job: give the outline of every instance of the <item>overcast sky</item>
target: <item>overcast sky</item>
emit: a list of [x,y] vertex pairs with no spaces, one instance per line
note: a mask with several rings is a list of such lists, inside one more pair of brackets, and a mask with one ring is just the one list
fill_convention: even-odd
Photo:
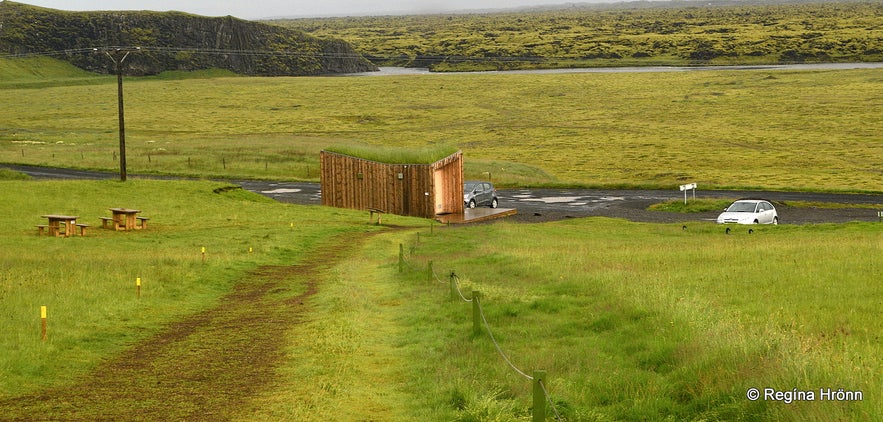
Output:
[[146,10],[163,11],[174,10],[209,16],[223,16],[230,15],[245,19],[255,19],[281,17],[345,16],[396,14],[420,14],[482,9],[494,9],[541,5],[553,5],[584,2],[609,2],[622,0],[416,0],[244,0],[99,0],[16,0],[17,2],[56,9],[74,11],[113,10]]

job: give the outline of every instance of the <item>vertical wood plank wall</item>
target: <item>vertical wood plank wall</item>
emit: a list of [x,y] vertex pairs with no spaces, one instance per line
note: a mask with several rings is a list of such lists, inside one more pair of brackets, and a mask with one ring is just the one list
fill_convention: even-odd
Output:
[[400,215],[432,218],[439,214],[462,213],[464,208],[463,201],[463,172],[462,151],[431,164],[387,164],[331,152],[323,151],[320,153],[321,173],[322,205],[363,210],[374,208],[389,213]]
[[432,164],[432,172],[439,176],[434,178],[433,189],[432,194],[436,197],[435,201],[435,215],[440,214],[462,214],[464,211],[463,192],[464,182],[462,152],[458,151],[457,153],[436,162]]

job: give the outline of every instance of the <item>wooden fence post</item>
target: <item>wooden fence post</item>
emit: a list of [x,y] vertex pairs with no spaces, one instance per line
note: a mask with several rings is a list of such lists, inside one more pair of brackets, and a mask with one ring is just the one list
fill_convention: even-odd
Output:
[[400,243],[399,260],[399,273],[403,273],[404,257],[404,248],[403,244]]
[[433,270],[433,262],[431,259],[428,263],[427,278],[430,283],[432,282],[433,278],[434,271]]
[[47,307],[45,306],[41,306],[41,341],[46,341],[48,336],[47,333]]
[[546,371],[535,370],[533,374],[533,398],[532,421],[535,422],[540,422],[545,421],[545,417],[546,411],[545,407],[546,400],[543,385],[546,378]]
[[450,299],[453,303],[454,302],[456,301],[457,291],[456,283],[455,278],[456,280],[456,275],[454,271],[452,270],[450,274]]
[[473,330],[473,335],[477,337],[481,335],[481,322],[480,297],[480,292],[476,290],[472,290],[472,308]]

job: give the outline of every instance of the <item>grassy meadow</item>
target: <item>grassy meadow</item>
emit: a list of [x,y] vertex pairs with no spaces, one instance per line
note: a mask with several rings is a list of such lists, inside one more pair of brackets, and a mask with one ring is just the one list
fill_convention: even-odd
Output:
[[[355,270],[343,265],[343,276],[320,301],[340,307],[337,316],[322,320],[321,327],[338,327],[356,336],[356,350],[330,358],[354,374],[374,366],[360,360],[384,361],[375,348],[383,347],[405,367],[426,375],[405,380],[395,391],[430,390],[405,413],[433,420],[512,420],[529,416],[530,382],[507,367],[487,336],[472,337],[471,306],[460,301],[450,303],[448,286],[425,276],[429,260],[444,282],[450,269],[460,274],[463,291],[481,290],[483,307],[496,339],[515,365],[528,374],[537,369],[550,373],[549,389],[557,410],[565,420],[863,420],[881,414],[880,401],[875,399],[883,384],[880,376],[881,326],[877,308],[883,298],[875,281],[881,277],[881,226],[866,224],[776,228],[725,236],[717,225],[701,224],[684,231],[680,225],[647,225],[600,218],[535,225],[499,224],[423,233],[418,246],[413,235],[401,241],[414,247],[407,276],[395,277],[395,243],[386,240],[387,265]],[[829,387],[864,391],[864,402],[751,402],[744,397],[749,388],[816,390]],[[333,397],[359,397],[371,386],[356,386],[317,395],[313,400],[335,412]],[[389,313],[397,316],[396,330],[372,335],[369,327]],[[403,284],[378,288],[367,280],[400,279]],[[316,346],[308,356],[327,356],[327,350]]]
[[[883,387],[879,311],[883,226],[871,223],[762,227],[726,235],[715,224],[642,224],[598,217],[532,225],[506,223],[430,228],[428,221],[390,216],[385,227],[371,226],[362,212],[276,203],[218,182],[129,180],[52,182],[12,180],[2,182],[4,207],[0,211],[3,274],[0,280],[0,322],[5,328],[1,348],[0,414],[19,415],[5,400],[77,383],[93,369],[176,322],[217,304],[259,266],[297,265],[320,248],[348,238],[358,248],[343,260],[330,260],[318,276],[319,290],[308,302],[310,312],[295,325],[277,325],[285,356],[274,370],[274,389],[259,390],[224,416],[236,420],[518,420],[530,417],[531,383],[505,364],[486,334],[472,335],[470,304],[451,300],[447,274],[455,270],[467,298],[476,289],[494,336],[514,364],[525,372],[548,371],[547,387],[559,414],[567,420],[669,419],[740,420],[870,420],[883,412],[877,396]],[[41,213],[69,212],[95,224],[109,206],[136,206],[153,219],[148,230],[125,233],[92,227],[87,237],[57,238],[35,236]],[[829,388],[863,392],[862,402],[746,400],[751,387],[785,391]],[[40,342],[39,306],[48,306],[49,340]],[[301,294],[307,280],[292,278],[277,295]],[[79,415],[114,414],[99,398]],[[405,248],[405,270],[399,273],[399,244]],[[142,278],[142,297],[136,297],[135,277]]]
[[[224,400],[224,388],[202,392],[229,407],[211,415],[224,420],[522,420],[530,417],[531,385],[503,362],[487,335],[472,335],[471,305],[451,300],[446,274],[456,271],[466,295],[476,288],[495,338],[517,368],[548,371],[548,389],[556,409],[565,420],[873,420],[883,414],[880,321],[883,225],[870,223],[762,227],[725,234],[714,224],[642,224],[598,217],[532,225],[503,223],[431,228],[427,220],[384,216],[385,226],[368,225],[365,212],[283,204],[213,181],[32,181],[3,170],[0,174],[0,327],[0,419],[30,419],[35,408],[51,419],[127,419],[162,399],[102,400],[103,388],[77,405],[42,401],[52,393],[89,385],[91,378],[150,339],[211,308],[223,315],[225,298],[252,282],[258,269],[311,266],[307,277],[283,276],[268,295],[282,305],[317,286],[295,322],[283,309],[273,312],[281,353],[267,377],[240,400]],[[464,74],[376,77],[243,78],[213,73],[125,79],[129,173],[177,174],[208,178],[318,179],[318,151],[333,145],[463,149],[468,177],[486,177],[508,186],[673,187],[688,181],[711,187],[881,192],[880,71],[875,69],[839,71],[738,71],[600,74]],[[0,59],[0,162],[117,170],[116,78],[81,74],[48,60],[39,75],[25,74],[23,63]],[[223,349],[226,330],[192,333],[151,365],[174,370],[176,357],[197,367]],[[74,214],[93,226],[86,237],[37,237],[35,227],[47,213]],[[98,229],[98,218],[117,206],[141,209],[151,220],[148,230],[126,233]],[[816,399],[791,402],[746,399],[749,388],[816,391]],[[223,368],[172,380],[177,386],[237,376],[244,366]],[[862,401],[820,401],[818,391],[827,388],[863,392]],[[141,389],[187,399],[148,376],[131,380]],[[163,419],[196,419],[187,407],[174,404]],[[48,306],[49,340],[40,341],[40,306]],[[405,271],[399,273],[399,245],[407,252]],[[141,298],[136,296],[135,279],[142,279]],[[427,275],[430,261],[440,280]],[[215,410],[197,402],[196,412]]]
[[[125,346],[152,334],[161,326],[215,304],[248,271],[262,265],[294,265],[319,245],[339,236],[351,236],[371,230],[359,212],[282,205],[240,189],[217,193],[213,190],[229,185],[215,182],[131,181],[124,183],[116,181],[0,181],[2,191],[0,255],[0,324],[5,328],[0,343],[0,398],[74,380],[104,359],[122,351]],[[99,217],[111,215],[107,208],[119,206],[139,209],[152,220],[148,230],[124,233],[100,229]],[[46,224],[43,214],[77,215],[82,223],[91,224],[86,237],[57,238],[37,235],[35,224]],[[48,306],[49,339],[43,344],[40,340],[40,306]],[[137,298],[136,278],[142,279],[142,296]]]
[[[189,80],[178,75],[125,79],[127,157],[129,173],[162,173],[214,177],[318,180],[318,151],[333,145],[433,148],[440,145],[463,149],[468,177],[487,177],[504,186],[538,185],[669,188],[690,181],[706,188],[751,188],[880,192],[881,118],[880,70],[876,69],[832,71],[703,71],[660,73],[507,74],[465,74],[413,76],[269,78],[218,77],[210,73]],[[0,111],[5,117],[0,132],[0,162],[112,170],[118,169],[117,99],[115,77],[95,77],[89,85],[34,87],[0,83]]]

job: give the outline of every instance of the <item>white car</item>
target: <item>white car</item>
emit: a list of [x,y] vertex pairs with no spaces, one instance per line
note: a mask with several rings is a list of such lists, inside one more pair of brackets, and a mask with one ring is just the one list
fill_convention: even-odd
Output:
[[776,209],[770,202],[760,199],[741,199],[734,202],[726,208],[724,212],[718,216],[717,223],[722,224],[732,223],[745,224],[778,224],[779,221]]

